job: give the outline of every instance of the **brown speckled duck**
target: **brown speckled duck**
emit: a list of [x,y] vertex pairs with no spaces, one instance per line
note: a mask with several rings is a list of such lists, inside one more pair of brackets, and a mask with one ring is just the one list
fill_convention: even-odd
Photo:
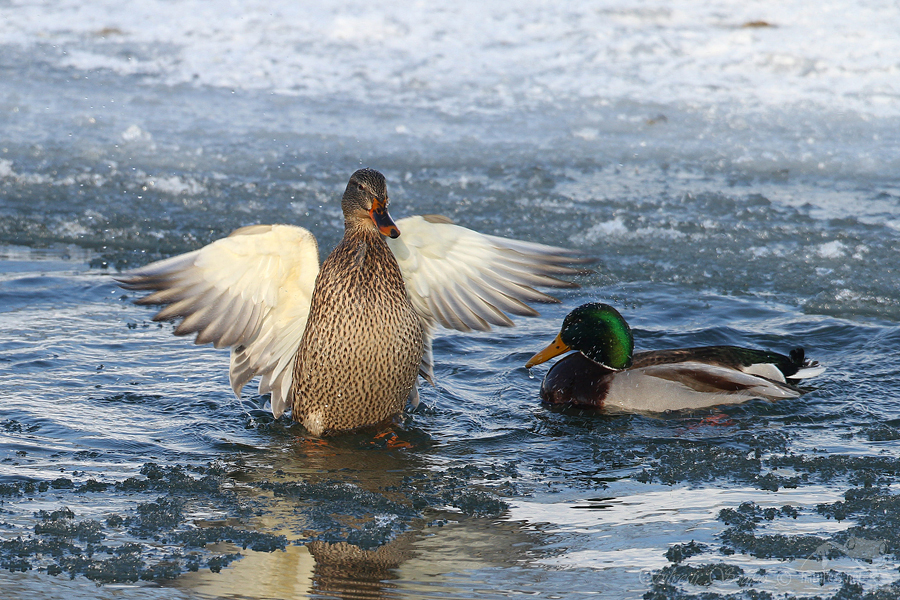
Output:
[[798,397],[804,392],[791,384],[798,380],[819,375],[825,368],[806,359],[802,348],[793,349],[788,356],[774,352],[731,346],[716,346],[650,351],[635,353],[632,333],[626,321],[614,307],[600,303],[589,303],[574,309],[564,320],[559,334],[553,342],[530,359],[525,366],[529,368],[572,350],[576,351],[555,364],[546,374],[541,386],[541,399],[549,404],[599,408],[620,412],[658,412],[701,409],[718,405],[739,403],[758,398],[773,400]]
[[394,223],[387,212],[388,198],[384,176],[373,169],[360,169],[352,175],[341,200],[346,227],[343,238],[319,269],[317,244],[309,230],[289,225],[260,225],[245,227],[196,251],[163,260],[123,274],[118,280],[126,289],[154,291],[136,302],[166,306],[154,316],[155,320],[183,319],[174,332],[178,335],[196,334],[196,343],[231,348],[230,380],[236,396],[254,376],[260,376],[259,394],[271,393],[271,410],[277,418],[290,406],[292,418],[302,423],[311,434],[321,436],[381,424],[396,417],[407,401],[418,404],[417,376],[433,381],[431,341],[435,325],[466,331],[513,325],[506,313],[530,316],[538,314],[524,302],[555,302],[533,287],[573,287],[555,276],[579,273],[567,265],[586,261],[567,249],[480,234],[437,216],[412,216]]

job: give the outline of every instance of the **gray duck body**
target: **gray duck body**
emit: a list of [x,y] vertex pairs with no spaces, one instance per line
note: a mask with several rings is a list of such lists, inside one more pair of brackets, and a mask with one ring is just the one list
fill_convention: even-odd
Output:
[[[611,369],[588,358],[577,351],[559,361],[547,372],[541,386],[540,394],[542,401],[548,404],[603,408],[611,391],[614,379],[621,376],[622,370]],[[637,352],[633,356],[633,362],[628,369],[635,370],[651,366],[696,362],[723,367],[737,371],[757,363],[772,362],[787,380],[805,366],[809,366],[802,348],[793,349],[789,356],[773,352],[724,345],[690,348]],[[754,385],[698,370],[691,375],[690,387],[700,393],[739,392],[752,389]],[[788,383],[777,383],[782,386],[801,391]]]

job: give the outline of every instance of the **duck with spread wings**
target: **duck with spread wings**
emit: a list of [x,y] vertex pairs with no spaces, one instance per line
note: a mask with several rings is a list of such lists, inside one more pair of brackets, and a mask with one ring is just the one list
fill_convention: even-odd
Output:
[[182,319],[175,330],[176,335],[196,334],[196,343],[231,348],[230,381],[236,396],[253,377],[260,377],[259,394],[271,393],[271,411],[277,418],[290,407],[292,418],[317,437],[391,422],[409,401],[418,404],[417,376],[433,381],[431,341],[436,325],[466,331],[513,325],[508,315],[537,316],[527,302],[556,302],[536,287],[575,287],[559,277],[584,272],[577,265],[590,262],[575,252],[562,248],[481,234],[436,216],[413,216],[394,222],[387,212],[388,197],[384,175],[372,169],[360,169],[351,176],[342,199],[345,228],[343,239],[319,267],[317,242],[308,230],[294,225],[257,225],[245,227],[200,249],[123,273],[117,280],[127,289],[153,292],[136,303],[165,306],[154,316],[155,320]]

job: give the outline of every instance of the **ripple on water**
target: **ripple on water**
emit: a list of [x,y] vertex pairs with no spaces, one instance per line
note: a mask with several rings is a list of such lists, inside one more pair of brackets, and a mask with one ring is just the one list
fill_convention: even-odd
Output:
[[[691,261],[709,265],[703,245],[723,243],[726,267],[739,241],[721,228],[635,220],[625,211],[621,223],[636,239],[596,239],[594,251],[610,257],[640,255],[581,279],[583,289],[562,291],[563,304],[541,306],[542,319],[520,320],[517,328],[476,335],[440,335],[435,342],[437,387],[422,386],[423,405],[384,437],[363,434],[325,441],[307,439],[298,425],[266,414],[266,399],[246,391],[241,402],[233,399],[227,379],[227,353],[193,346],[154,323],[100,272],[54,267],[49,294],[38,277],[16,277],[34,296],[9,296],[14,305],[0,317],[11,335],[0,343],[0,361],[15,377],[0,379],[2,440],[0,445],[0,557],[3,582],[28,587],[35,572],[53,582],[54,573],[101,582],[163,582],[160,594],[220,595],[241,589],[252,597],[339,593],[427,597],[505,597],[517,590],[561,594],[606,592],[613,597],[725,596],[738,593],[849,594],[860,584],[866,592],[896,580],[897,547],[898,528],[896,441],[900,420],[894,401],[898,330],[890,316],[845,318],[804,305],[812,280],[801,274],[798,295],[762,273],[774,263],[703,275]],[[802,398],[773,404],[760,401],[687,415],[617,415],[542,407],[536,400],[543,368],[526,371],[522,363],[554,336],[568,308],[588,300],[613,301],[627,312],[641,348],[737,343],[781,350],[799,345],[828,368]],[[727,214],[766,208],[763,200],[722,195],[683,199],[685,216],[698,205]],[[689,252],[660,267],[649,255],[671,248],[648,232],[659,225],[684,230]],[[745,226],[764,228],[767,218],[754,212]],[[762,282],[782,291],[777,296],[754,291]],[[672,281],[670,270],[687,272],[689,281]],[[750,285],[722,283],[749,273]],[[801,218],[789,235],[815,225]],[[818,248],[841,250],[819,235]]]

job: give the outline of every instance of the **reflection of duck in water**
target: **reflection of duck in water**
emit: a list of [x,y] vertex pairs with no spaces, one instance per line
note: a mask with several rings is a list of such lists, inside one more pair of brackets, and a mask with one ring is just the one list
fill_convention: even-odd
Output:
[[375,548],[367,549],[345,542],[332,543],[321,541],[310,542],[306,547],[315,560],[313,579],[317,591],[344,592],[349,597],[376,597],[389,596],[389,590],[396,587],[391,581],[398,579],[397,569],[412,555],[414,543],[421,535],[418,531],[401,535],[390,542]]
[[[505,508],[501,497],[490,494],[481,474],[470,473],[468,469],[437,471],[426,453],[385,450],[372,444],[370,435],[358,434],[311,440],[307,438],[296,444],[293,436],[272,440],[272,447],[234,457],[234,464],[226,463],[226,471],[240,483],[228,491],[241,505],[252,504],[255,514],[245,526],[287,537],[286,550],[262,551],[223,544],[211,550],[243,555],[217,574],[205,570],[181,575],[174,584],[211,597],[297,598],[320,594],[343,598],[394,598],[399,595],[422,596],[431,588],[439,595],[465,571],[483,569],[491,570],[532,559],[536,546],[544,546],[539,534],[528,523],[507,521],[499,518]],[[409,429],[400,432],[408,440]]]
[[818,375],[825,370],[816,363],[805,360],[803,348],[793,349],[788,356],[772,352],[731,346],[714,346],[633,353],[634,343],[630,327],[616,309],[607,304],[591,303],[578,307],[567,316],[555,341],[528,361],[528,368],[571,350],[578,351],[555,364],[545,376],[541,389],[542,401],[549,403],[627,411],[660,412],[671,410],[698,409],[723,404],[735,404],[758,398],[773,400],[798,397],[804,392],[792,385],[794,381]]
[[525,302],[556,301],[533,286],[573,287],[554,276],[579,272],[563,265],[581,261],[566,249],[480,234],[450,223],[446,218],[413,216],[394,223],[387,212],[388,198],[384,175],[368,168],[354,172],[341,199],[345,228],[343,239],[319,268],[317,244],[309,230],[290,225],[258,225],[243,228],[196,251],[160,261],[124,274],[119,280],[128,289],[155,291],[137,303],[166,305],[153,319],[184,318],[174,333],[181,335],[197,333],[196,342],[232,347],[230,377],[236,395],[254,376],[260,376],[259,394],[271,393],[272,413],[277,417],[290,407],[294,418],[316,436],[378,424],[393,419],[409,400],[417,404],[417,375],[432,379],[431,337],[436,324],[464,331],[513,325],[507,314],[537,315]]

